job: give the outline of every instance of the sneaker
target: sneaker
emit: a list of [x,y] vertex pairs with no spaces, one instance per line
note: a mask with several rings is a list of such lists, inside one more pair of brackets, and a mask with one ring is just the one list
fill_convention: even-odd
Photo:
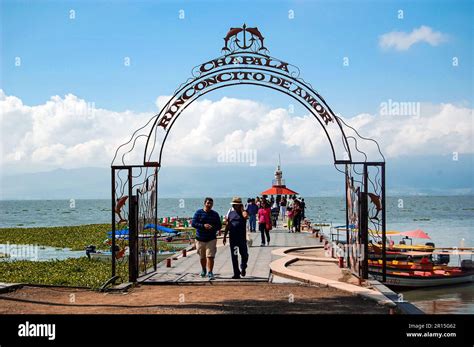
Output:
[[260,247],[264,247],[265,245],[263,242],[260,246]]
[[200,275],[203,279],[206,275],[206,270],[202,270],[200,274]]
[[246,269],[242,269],[241,272],[241,276],[244,277],[246,276]]
[[208,275],[209,280],[214,280],[215,278],[213,272],[209,272]]
[[233,277],[232,275],[232,279],[238,279],[242,278],[238,275],[234,275]]

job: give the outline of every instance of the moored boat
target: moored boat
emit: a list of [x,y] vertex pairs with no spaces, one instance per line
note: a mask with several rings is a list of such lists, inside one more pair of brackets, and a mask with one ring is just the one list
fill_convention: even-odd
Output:
[[[386,246],[386,259],[405,260],[419,260],[425,257],[425,252],[432,253],[435,249],[435,244],[432,242],[427,242],[424,244],[413,244],[413,238],[420,239],[430,239],[427,233],[419,229],[415,230],[403,232],[395,231],[387,231],[386,234],[388,238]],[[369,242],[369,259],[380,259],[382,256],[382,248],[381,235],[371,230],[371,235],[374,240]],[[397,244],[392,238],[399,236],[404,236]],[[449,257],[445,258],[441,260],[449,263]],[[409,240],[410,244],[406,244]]]
[[[464,271],[460,270],[458,272],[452,271],[445,271],[443,275],[430,272],[403,272],[387,271],[386,280],[385,284],[392,287],[417,288],[449,285],[473,282],[474,280],[474,271]],[[374,279],[382,281],[383,277],[381,271],[373,272],[375,271],[369,271],[370,275],[372,275]]]
[[[110,262],[112,256],[110,251],[106,251],[100,252],[90,253],[90,259],[98,260],[108,262]],[[164,251],[162,252],[157,252],[157,263],[158,263],[176,254],[176,252],[172,251]],[[129,256],[128,254],[124,254],[120,259],[124,261],[124,262],[128,262],[128,258]]]
[[[387,240],[385,259],[386,277],[385,284],[391,287],[403,287],[410,288],[439,286],[474,282],[474,268],[472,258],[474,254],[472,248],[465,248],[461,249],[455,248],[436,248],[432,241],[425,244],[413,244],[412,238],[430,239],[429,235],[422,230],[418,229],[406,232],[391,231],[386,234],[391,239]],[[379,236],[372,233],[373,240],[369,242],[368,266],[370,275],[377,280],[383,281],[383,268],[384,262],[382,255],[382,244]],[[458,266],[450,266],[451,258],[455,255],[459,256]],[[392,237],[400,235],[405,237],[396,245]],[[470,256],[471,259],[460,260],[462,255]],[[406,242],[410,241],[409,246]]]
[[[425,257],[426,261],[422,263],[394,261],[387,261],[386,272],[386,280],[384,283],[392,287],[405,287],[410,288],[439,286],[473,282],[474,280],[474,268],[472,260],[467,259],[462,261],[460,266],[436,265]],[[383,264],[381,260],[373,261],[369,260],[369,273],[374,279],[383,281],[382,268]]]
[[[393,246],[388,245],[386,248],[386,259],[400,260],[419,259],[423,258],[427,253],[431,254],[435,249],[434,245],[433,243],[425,245],[391,245]],[[380,259],[382,256],[382,244],[377,244],[369,243],[369,259]]]

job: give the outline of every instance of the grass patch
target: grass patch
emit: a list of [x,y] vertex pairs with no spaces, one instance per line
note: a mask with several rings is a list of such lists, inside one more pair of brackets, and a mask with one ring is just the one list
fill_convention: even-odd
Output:
[[[69,248],[76,251],[83,250],[89,245],[95,245],[98,250],[110,250],[110,246],[104,243],[107,238],[107,232],[111,230],[111,226],[107,224],[93,224],[91,225],[53,227],[17,228],[0,228],[0,244],[5,244],[8,242],[11,244],[27,244],[47,246],[62,248]],[[158,249],[165,251],[172,251],[177,249],[170,243],[158,241]],[[122,247],[128,245],[128,241],[121,240],[116,242]],[[187,244],[187,241],[182,242]]]
[[96,245],[98,249],[106,250],[108,247],[104,242],[107,237],[107,232],[111,230],[111,226],[107,224],[94,224],[90,225],[51,227],[21,228],[0,228],[0,244],[4,244],[8,242],[11,244],[33,244],[63,248],[69,248],[72,250],[83,250],[89,245]]
[[[98,260],[90,260],[85,257],[62,260],[44,261],[0,261],[0,282],[12,283],[39,284],[88,287],[94,289],[98,288],[111,277],[111,263]],[[79,251],[84,249],[89,245],[95,245],[98,250],[110,250],[110,246],[103,242],[107,239],[107,232],[111,230],[111,226],[107,224],[95,224],[91,225],[52,227],[18,228],[0,228],[0,244],[16,244],[49,246],[59,248],[68,248]],[[117,262],[117,274],[128,282],[128,263]],[[176,244],[158,241],[158,249],[165,251],[178,251],[183,248],[175,245]],[[129,244],[127,240],[117,240],[117,245],[122,249]]]
[[[93,289],[97,289],[111,277],[111,263],[97,260],[90,260],[85,256],[80,258],[40,262],[26,261],[0,262],[0,282],[13,283],[38,284],[87,287]],[[128,263],[118,263],[116,270],[118,275],[126,282],[128,279]]]

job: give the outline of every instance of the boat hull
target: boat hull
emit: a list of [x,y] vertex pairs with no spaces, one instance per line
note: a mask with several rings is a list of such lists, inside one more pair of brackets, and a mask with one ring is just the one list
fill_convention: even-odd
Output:
[[[399,287],[416,288],[427,287],[442,286],[474,282],[474,272],[469,272],[469,273],[452,276],[433,276],[429,277],[419,276],[406,276],[390,274],[387,274],[386,278],[386,282],[383,283],[391,287]],[[375,279],[382,282],[383,280],[382,274],[378,272],[369,271],[369,274]]]
[[[106,262],[110,262],[112,258],[111,253],[109,252],[99,252],[95,253],[90,253],[90,258],[93,260],[98,260]],[[128,255],[126,255],[122,258],[121,258],[117,260],[128,262]]]
[[[389,260],[398,260],[405,261],[409,259],[415,260],[419,260],[427,256],[423,255],[414,256],[408,255],[404,255],[403,253],[399,253],[393,254],[387,253],[386,255],[386,259]],[[382,258],[381,254],[379,254],[369,253],[369,257],[368,258],[372,260],[377,260],[382,259]]]
[[[91,259],[103,261],[108,262],[110,262],[112,258],[111,259],[111,254],[110,252],[104,253],[90,253],[90,255]],[[157,253],[157,263],[158,263],[176,254],[176,252],[169,252],[165,253]],[[125,256],[117,260],[128,262],[128,255],[125,255]]]

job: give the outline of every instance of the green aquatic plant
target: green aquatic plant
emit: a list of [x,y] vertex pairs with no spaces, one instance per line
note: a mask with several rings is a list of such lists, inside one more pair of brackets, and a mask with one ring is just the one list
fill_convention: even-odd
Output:
[[[90,260],[85,256],[80,258],[72,258],[65,260],[58,260],[42,262],[24,261],[0,262],[0,282],[13,283],[36,284],[55,285],[81,287],[85,287],[93,289],[99,289],[111,276],[111,266],[109,262],[104,262],[97,260]],[[116,272],[121,277],[122,281],[128,281],[128,264],[117,262]]]
[[[90,260],[85,256],[80,258],[71,258],[64,260],[40,261],[29,261],[25,260],[5,261],[0,261],[0,282],[15,283],[56,285],[85,287],[97,289],[111,277],[111,266],[110,261]],[[95,245],[98,250],[110,250],[110,242],[107,232],[111,230],[111,226],[106,224],[56,227],[17,228],[0,228],[0,244],[33,244],[52,247],[57,249],[68,248],[72,250],[83,250],[89,245]],[[186,240],[181,243],[171,243],[159,241],[157,247],[160,251],[173,251],[177,252],[189,244]],[[124,281],[128,281],[128,263],[117,261],[116,272]],[[128,240],[117,239],[116,244],[122,249],[128,245]]]
[[[98,250],[110,250],[110,238],[108,243],[106,243],[108,236],[107,232],[111,230],[111,226],[107,224],[94,224],[90,225],[49,227],[19,228],[0,228],[0,244],[33,244],[54,247],[58,249],[69,248],[74,251],[83,250],[89,245],[95,245]],[[162,250],[175,250],[173,243],[159,242],[158,248]],[[122,248],[128,245],[128,240],[117,239],[117,244]],[[195,238],[195,230],[188,231],[191,238]],[[183,240],[184,244],[188,240]],[[181,246],[176,249],[181,249]]]
[[0,244],[35,244],[43,246],[49,246],[59,248],[69,248],[72,250],[83,250],[89,245],[94,245],[99,249],[105,250],[110,247],[103,242],[107,239],[107,232],[111,230],[111,226],[107,224],[93,224],[91,225],[52,227],[18,228],[0,228]]

